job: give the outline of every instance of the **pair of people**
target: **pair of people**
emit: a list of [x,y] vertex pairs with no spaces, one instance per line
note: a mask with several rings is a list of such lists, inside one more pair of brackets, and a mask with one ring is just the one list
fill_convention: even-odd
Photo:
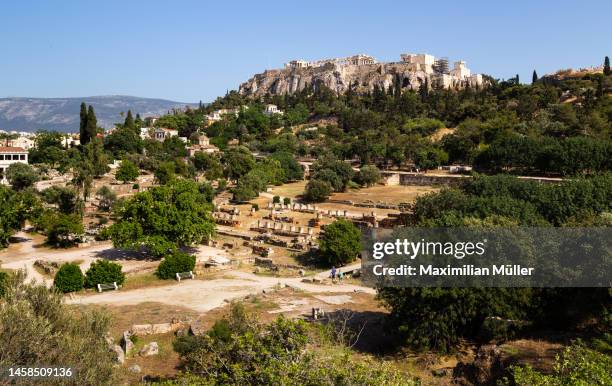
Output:
[[342,280],[344,276],[344,275],[340,269],[336,270],[336,268],[334,265],[331,270],[331,274],[330,275],[333,281],[334,279],[335,281],[336,277],[340,280]]

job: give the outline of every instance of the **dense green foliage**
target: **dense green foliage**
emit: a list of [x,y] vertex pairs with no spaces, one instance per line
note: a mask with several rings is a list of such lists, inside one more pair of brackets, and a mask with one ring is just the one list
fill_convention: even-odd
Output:
[[21,163],[12,163],[6,170],[6,177],[11,185],[15,190],[22,190],[33,186],[39,179],[39,174],[34,168],[27,164]]
[[125,280],[125,275],[122,271],[121,265],[104,259],[99,259],[99,260],[92,262],[85,275],[84,287],[89,288],[95,288],[99,284],[107,284],[115,282],[117,285],[121,285]]
[[50,291],[46,286],[25,283],[25,275],[21,272],[9,275],[6,284],[5,292],[0,301],[0,368],[40,365],[61,367],[72,366],[75,371],[72,378],[47,378],[43,381],[28,381],[27,383],[42,382],[49,385],[110,385],[115,384],[112,353],[108,350],[108,345],[105,339],[109,326],[109,317],[99,312],[87,309],[79,309],[63,304],[63,296],[55,291]]
[[340,219],[324,227],[322,236],[320,238],[319,245],[320,247],[319,252],[323,260],[330,265],[341,266],[356,260],[362,248],[361,241],[361,231],[348,220]]
[[54,287],[60,291],[64,293],[75,292],[81,290],[84,286],[85,278],[79,266],[79,265],[71,263],[64,263],[58,270],[55,275],[54,280]]
[[118,218],[117,222],[110,227],[110,233],[115,247],[139,250],[143,247],[147,248],[149,252],[158,257],[166,255],[168,250],[172,250],[179,246],[190,245],[206,241],[214,234],[214,222],[211,216],[212,206],[212,188],[207,184],[199,184],[190,180],[180,180],[171,184],[152,188],[145,192],[138,193],[117,208],[115,214]]
[[33,220],[39,216],[42,211],[40,201],[36,195],[29,191],[17,192],[6,186],[0,185],[0,248],[6,247],[10,237],[13,233],[21,228],[26,220]]
[[179,251],[175,251],[170,254],[166,255],[163,260],[159,264],[156,273],[159,278],[164,279],[176,279],[176,273],[190,272],[194,270],[196,261],[196,256]]
[[[487,317],[527,321],[543,328],[569,328],[593,317],[601,316],[612,303],[609,292],[604,288],[482,288],[380,288],[379,298],[390,308],[393,321],[404,334],[407,343],[414,347],[423,349],[432,348],[444,351],[452,350],[461,338],[476,338]],[[551,226],[611,226],[605,212],[612,210],[612,176],[607,174],[586,179],[569,180],[559,184],[542,184],[509,176],[479,177],[467,182],[459,189],[448,189],[418,198],[414,208],[414,221],[417,226],[459,227],[464,226]]]
[[[180,355],[188,374],[176,380],[176,384],[202,384],[219,385],[234,384],[257,385],[372,385],[410,385],[414,383],[390,368],[367,360],[352,361],[347,354],[332,354],[324,355],[307,348],[309,343],[317,339],[315,332],[304,321],[287,319],[281,316],[269,324],[261,323],[251,315],[245,312],[241,304],[233,304],[227,317],[215,323],[212,329],[203,335],[178,337],[173,347]],[[336,352],[344,347],[335,347]]]
[[47,244],[58,247],[68,247],[77,243],[81,238],[84,233],[84,229],[80,215],[76,214],[66,214],[51,210],[46,210],[35,220],[36,227],[47,235]]
[[332,187],[330,183],[326,181],[315,179],[308,182],[305,189],[304,196],[303,194],[305,200],[311,202],[322,202],[326,200],[330,196],[332,192]]
[[117,169],[115,176],[116,179],[125,183],[131,182],[137,179],[139,172],[138,167],[134,163],[129,160],[122,160],[122,161]]

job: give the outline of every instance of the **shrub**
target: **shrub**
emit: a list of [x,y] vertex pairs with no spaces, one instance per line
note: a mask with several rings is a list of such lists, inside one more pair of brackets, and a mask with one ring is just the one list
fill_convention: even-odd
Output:
[[518,366],[514,366],[510,367],[512,381],[505,377],[499,385],[608,385],[612,383],[612,374],[610,370],[612,367],[612,357],[586,348],[582,343],[578,342],[569,347],[567,347],[561,355],[557,355],[552,374],[544,374],[537,371],[528,365],[524,367]]
[[290,205],[291,203],[291,199],[289,197],[285,197],[283,200],[283,204],[286,205]]
[[[110,318],[103,310],[83,308],[77,308],[64,304],[61,294],[56,291],[50,291],[43,285],[26,283],[23,270],[8,275],[6,296],[0,301],[2,305],[0,313],[0,346],[2,366],[31,366],[37,364],[48,366],[56,366],[79,365],[72,378],[66,379],[47,379],[40,384],[55,385],[112,385],[118,382],[114,377],[113,353],[109,351],[105,337],[109,330]],[[24,383],[33,384],[38,382],[32,380]]]
[[92,263],[86,274],[84,283],[86,288],[94,288],[98,284],[104,284],[116,282],[120,286],[125,280],[125,275],[122,271],[121,265],[102,259],[100,259]]
[[380,170],[376,166],[372,165],[364,165],[361,169],[358,175],[359,181],[361,184],[369,187],[377,183],[381,178]]
[[280,196],[276,195],[273,197],[273,201],[271,202],[275,203],[273,204],[280,203]]
[[176,277],[176,273],[182,272],[193,271],[195,264],[196,260],[195,256],[191,255],[178,251],[177,251],[165,257],[160,263],[157,270],[157,274],[159,278],[164,279],[172,279]]
[[260,210],[259,209],[259,208],[258,204],[254,203],[253,205],[252,203],[252,209],[254,209],[256,211]]
[[139,170],[137,166],[132,162],[126,159],[122,161],[118,168],[116,172],[115,178],[123,183],[127,183],[135,180],[139,175]]
[[135,190],[136,190],[140,189],[140,185],[137,183],[136,183],[132,185],[132,189]]
[[244,307],[239,302],[231,305],[229,315],[216,323],[206,334],[194,336],[180,336],[174,343],[174,350],[179,353],[185,368],[191,375],[182,376],[171,384],[203,384],[292,385],[413,385],[414,383],[389,367],[378,365],[372,361],[356,362],[348,360],[350,354],[345,346],[336,344],[332,350],[313,350],[308,347],[312,337],[325,343],[325,339],[301,320],[292,320],[281,316],[271,323],[261,323],[252,315],[244,311]]
[[62,292],[66,293],[78,291],[82,289],[84,285],[84,277],[79,265],[71,263],[66,263],[61,266],[57,272],[54,279],[54,286]]

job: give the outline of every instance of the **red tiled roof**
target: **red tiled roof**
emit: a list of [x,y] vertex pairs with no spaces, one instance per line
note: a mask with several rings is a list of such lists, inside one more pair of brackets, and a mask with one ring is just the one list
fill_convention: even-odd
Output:
[[3,153],[28,153],[28,151],[20,147],[14,147],[0,146],[0,152]]

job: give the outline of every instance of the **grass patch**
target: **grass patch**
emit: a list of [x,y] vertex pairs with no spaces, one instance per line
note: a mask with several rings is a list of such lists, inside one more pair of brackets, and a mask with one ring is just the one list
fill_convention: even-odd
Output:
[[160,279],[156,276],[154,272],[148,272],[146,273],[141,273],[133,275],[128,275],[122,287],[123,290],[129,290],[150,287],[168,285],[176,282],[173,280],[164,280]]

